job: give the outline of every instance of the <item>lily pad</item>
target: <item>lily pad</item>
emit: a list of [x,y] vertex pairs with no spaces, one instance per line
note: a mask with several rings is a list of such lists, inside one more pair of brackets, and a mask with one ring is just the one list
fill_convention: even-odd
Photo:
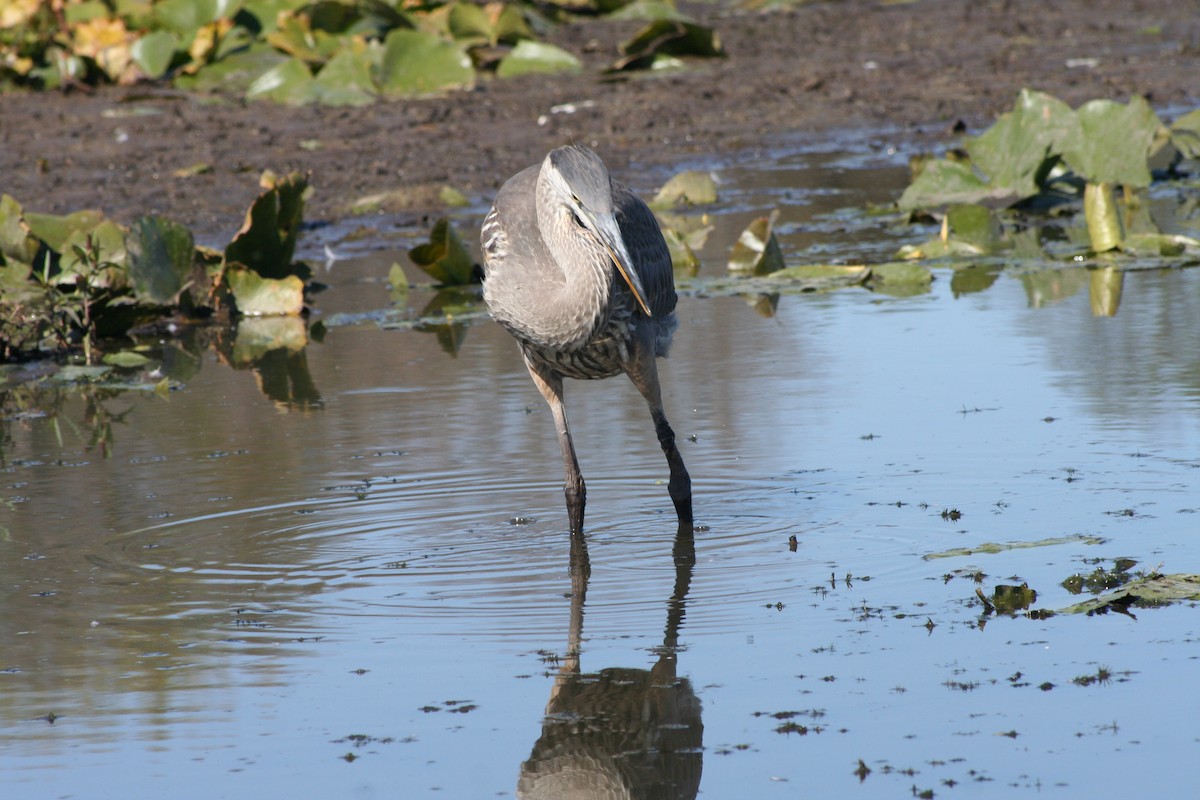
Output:
[[1004,114],[984,133],[967,141],[966,147],[972,163],[988,177],[994,192],[998,187],[1010,190],[1015,200],[1037,195],[1050,162],[1060,150],[1055,147],[1077,135],[1078,123],[1074,112],[1063,102],[1045,93],[1022,89],[1013,110]]
[[468,88],[474,84],[475,74],[471,60],[462,47],[435,34],[407,29],[395,29],[388,34],[379,73],[379,84],[384,93],[393,96],[415,96],[456,89]]
[[79,232],[85,233],[95,228],[104,218],[102,212],[95,210],[82,210],[66,215],[55,215],[25,212],[24,219],[31,233],[46,244],[52,250],[59,253],[64,251],[68,238]]
[[314,97],[322,104],[332,106],[359,106],[372,103],[375,99],[375,91],[372,75],[373,58],[365,45],[357,47],[352,46],[340,51],[329,60],[316,76],[313,86]]
[[1132,580],[1119,589],[1061,609],[1059,613],[1085,613],[1089,616],[1113,611],[1128,613],[1129,607],[1159,607],[1178,602],[1200,600],[1200,574],[1154,574]]
[[554,45],[530,40],[522,40],[516,46],[500,63],[496,71],[498,77],[509,78],[524,74],[535,73],[547,74],[564,72],[571,73],[582,72],[582,62],[573,54]]
[[303,59],[294,57],[265,72],[252,82],[245,92],[248,100],[267,99],[283,104],[297,106],[313,102],[318,98],[313,76]]
[[271,69],[287,62],[289,58],[269,45],[260,42],[204,66],[193,75],[180,75],[174,78],[173,84],[178,88],[191,91],[243,93],[262,75]]
[[23,220],[23,211],[21,206],[11,195],[0,195],[0,263],[29,265],[33,263],[40,245],[36,237],[30,234]]
[[150,363],[150,359],[146,356],[135,351],[129,350],[124,350],[113,353],[106,354],[102,359],[104,364],[115,367],[129,369],[142,367]]
[[226,270],[225,276],[236,303],[239,313],[250,316],[273,315],[297,315],[303,310],[304,300],[303,296],[304,284],[299,277],[292,275],[277,279],[265,278],[252,270],[240,268]]
[[181,225],[161,217],[143,216],[135,220],[124,240],[129,257],[129,277],[135,296],[139,301],[160,305],[174,303],[187,284],[193,263],[194,241],[191,232]]
[[756,218],[742,233],[732,248],[728,264],[729,271],[756,275],[764,275],[782,269],[785,265],[781,249],[773,231],[773,226],[780,213],[776,209],[769,216]]
[[1193,159],[1200,158],[1200,108],[1182,116],[1173,123],[1170,128],[1171,140],[1183,157]]
[[1074,544],[1095,545],[1104,544],[1107,540],[1101,537],[1078,534],[1069,536],[1051,537],[1033,541],[1021,541],[1001,543],[985,542],[973,547],[954,548],[944,551],[926,554],[922,558],[926,560],[961,557],[979,554],[995,554],[1014,550],[1035,548],[1065,544]]
[[946,159],[938,159],[928,163],[914,181],[905,190],[896,204],[902,210],[912,210],[922,208],[930,208],[953,203],[976,203],[984,199],[1012,196],[1008,190],[994,187],[976,173],[970,164]]
[[437,221],[432,229],[429,242],[413,248],[409,251],[409,256],[413,263],[433,278],[437,283],[448,286],[461,285],[472,282],[474,272],[474,263],[464,242],[448,219],[442,218]]
[[1108,100],[1092,100],[1077,109],[1078,133],[1063,142],[1063,156],[1072,170],[1090,183],[1108,183],[1140,188],[1148,186],[1152,178],[1147,163],[1150,148],[1162,123],[1143,97],[1134,96],[1127,105]]
[[611,71],[651,68],[657,56],[690,56],[713,57],[723,56],[724,52],[719,37],[712,29],[693,23],[670,19],[654,19],[620,47],[624,56],[612,65]]
[[534,39],[534,35],[519,7],[515,4],[492,2],[482,6],[467,2],[455,2],[449,8],[447,20],[448,30],[455,39],[468,44],[495,45],[502,43],[514,44],[522,40]]
[[149,78],[156,79],[162,77],[170,66],[176,52],[180,47],[180,42],[177,36],[169,31],[159,30],[146,34],[133,43],[130,50],[133,60]]
[[714,203],[717,199],[716,181],[709,172],[690,170],[675,174],[667,181],[651,201],[650,206],[658,208],[668,208],[678,204],[699,205]]
[[866,284],[872,291],[899,297],[913,296],[928,292],[933,279],[933,273],[923,265],[910,262],[889,262],[872,266]]

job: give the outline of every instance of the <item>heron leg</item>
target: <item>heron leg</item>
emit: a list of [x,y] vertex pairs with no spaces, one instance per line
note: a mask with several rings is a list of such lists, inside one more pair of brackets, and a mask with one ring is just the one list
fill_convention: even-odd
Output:
[[585,483],[579,467],[563,400],[563,389],[561,377],[550,371],[540,368],[526,359],[526,364],[534,383],[548,404],[552,414],[563,460],[565,476],[564,491],[568,513],[570,533],[582,534],[586,495]]
[[653,345],[639,346],[625,371],[648,403],[658,439],[667,461],[670,472],[668,487],[670,496],[676,509],[680,529],[691,529],[693,522],[691,483],[689,475],[675,441],[675,435],[668,422],[663,407]]

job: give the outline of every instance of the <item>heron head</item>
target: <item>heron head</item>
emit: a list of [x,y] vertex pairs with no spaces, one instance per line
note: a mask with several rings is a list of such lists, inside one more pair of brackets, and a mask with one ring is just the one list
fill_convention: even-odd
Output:
[[604,250],[633,294],[636,301],[647,317],[652,316],[646,300],[646,294],[632,261],[616,218],[610,174],[600,157],[590,149],[577,144],[555,149],[547,155],[542,169],[549,179],[555,201],[561,204],[563,213],[571,215],[567,221],[590,244]]

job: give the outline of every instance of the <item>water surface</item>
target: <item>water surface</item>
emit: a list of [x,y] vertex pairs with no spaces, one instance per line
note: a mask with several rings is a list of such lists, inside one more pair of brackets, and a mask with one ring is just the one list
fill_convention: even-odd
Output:
[[[692,545],[676,538],[663,463],[643,401],[625,380],[568,384],[568,404],[589,493],[586,565],[565,531],[559,456],[550,418],[506,333],[485,320],[449,332],[386,329],[371,323],[331,328],[321,343],[250,366],[210,348],[188,357],[184,387],[164,399],[150,393],[66,394],[52,413],[11,410],[4,424],[0,568],[0,768],[7,798],[151,796],[497,797],[536,792],[555,771],[585,755],[614,781],[660,780],[713,797],[901,797],[933,789],[936,795],[1076,797],[1143,790],[1147,780],[1187,791],[1198,748],[1191,695],[1198,632],[1192,604],[1100,616],[989,616],[975,593],[1027,582],[1043,610],[1077,603],[1061,581],[1128,558],[1147,571],[1200,572],[1200,350],[1200,269],[1128,273],[1115,316],[1094,316],[1086,271],[1040,276],[997,274],[987,290],[963,294],[941,270],[929,293],[899,299],[855,289],[778,298],[771,317],[757,298],[684,296],[675,348],[661,368],[666,405],[694,481],[698,530]],[[900,156],[870,139],[763,156],[726,167],[702,274],[720,274],[728,246],[751,217],[778,206],[784,248],[795,260],[880,260],[912,234],[843,210],[893,198],[906,178]],[[333,264],[318,306],[323,317],[387,307],[386,268],[402,254],[360,245],[358,256]],[[991,542],[1044,546],[945,558],[932,556]],[[640,172],[632,183],[646,192],[665,176]],[[621,715],[648,713],[646,731]],[[430,297],[415,291],[406,304],[419,309]]]

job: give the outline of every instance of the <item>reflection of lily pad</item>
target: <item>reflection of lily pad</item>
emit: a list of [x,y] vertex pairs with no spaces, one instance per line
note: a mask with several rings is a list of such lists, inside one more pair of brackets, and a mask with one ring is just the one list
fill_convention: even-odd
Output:
[[949,550],[927,554],[923,556],[923,560],[929,560],[969,556],[977,554],[995,554],[1013,550],[1052,546],[1063,544],[1076,544],[1095,545],[1102,544],[1107,541],[1101,537],[1080,534],[1068,536],[1047,538],[1034,541],[1022,541],[1002,543],[987,542],[971,547],[953,548]]
[[1119,589],[1062,609],[1059,613],[1085,613],[1091,615],[1115,611],[1127,614],[1130,607],[1146,608],[1169,605],[1176,602],[1200,600],[1200,574],[1154,574],[1131,581]]

